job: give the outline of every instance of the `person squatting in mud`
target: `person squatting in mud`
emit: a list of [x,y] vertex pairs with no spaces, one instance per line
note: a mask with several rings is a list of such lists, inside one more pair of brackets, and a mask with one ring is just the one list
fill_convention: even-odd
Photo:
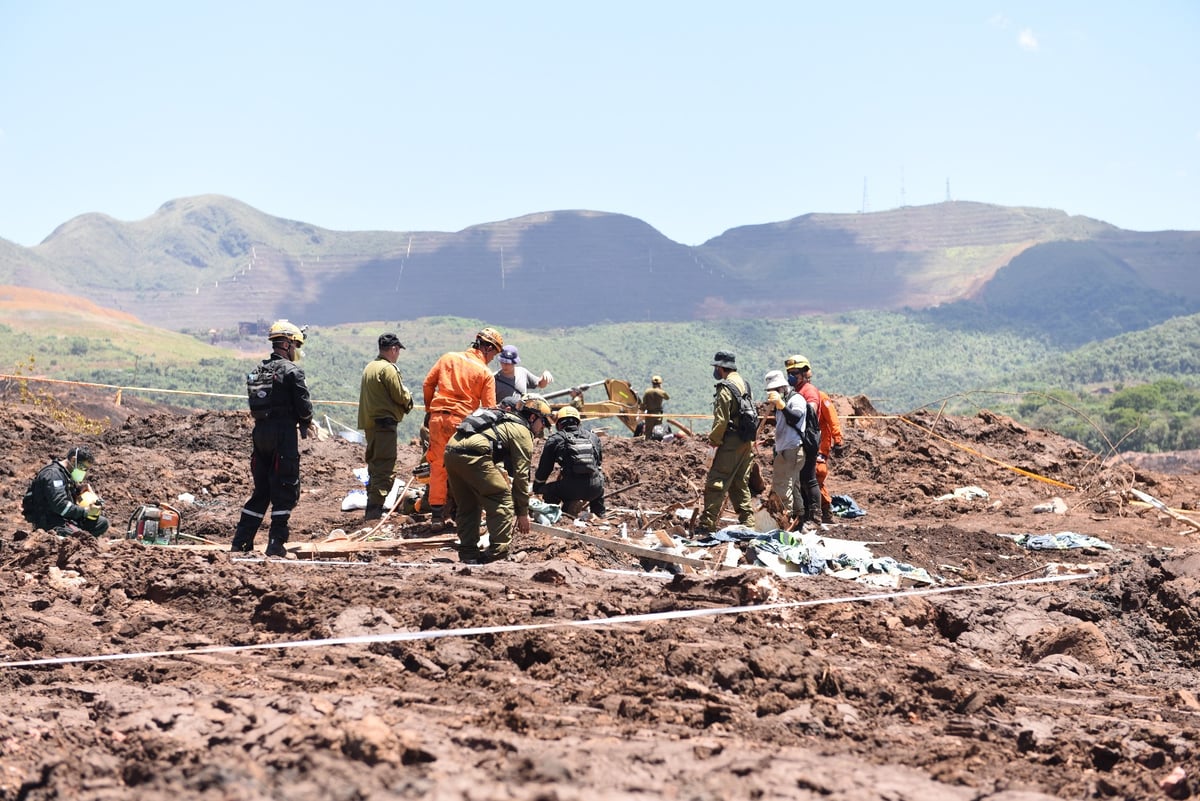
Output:
[[94,464],[94,457],[87,448],[76,446],[71,448],[63,459],[53,461],[36,474],[23,498],[22,511],[27,521],[39,529],[65,536],[86,532],[95,537],[103,536],[109,529],[109,521],[101,513],[102,503],[99,497],[84,483],[88,469]]
[[[534,437],[541,437],[549,424],[550,406],[540,395],[525,395],[518,410],[513,412],[504,407],[482,409],[467,416],[458,426],[444,450],[443,460],[450,491],[455,501],[460,561],[467,564],[479,564],[508,558],[514,529],[523,534],[530,533],[529,502],[531,493],[530,476]],[[481,513],[485,516],[490,545],[486,552],[479,549]]]
[[[554,504],[565,503],[564,510],[575,515],[573,504],[587,503],[592,515],[601,519],[606,514],[604,500],[605,483],[602,470],[603,450],[599,437],[593,432],[582,427],[580,412],[569,404],[558,409],[556,413],[556,431],[548,437],[543,447],[534,478],[533,491],[541,495],[546,502]],[[557,481],[548,482],[556,464],[561,467]]]
[[272,353],[247,379],[249,405],[255,422],[252,434],[251,472],[254,488],[241,513],[231,547],[232,552],[249,552],[269,505],[271,513],[266,552],[267,556],[286,556],[290,516],[300,496],[300,462],[298,434],[306,438],[315,432],[312,406],[304,372],[295,362],[304,341],[304,331],[286,320],[279,320],[270,327],[267,337],[272,344]]

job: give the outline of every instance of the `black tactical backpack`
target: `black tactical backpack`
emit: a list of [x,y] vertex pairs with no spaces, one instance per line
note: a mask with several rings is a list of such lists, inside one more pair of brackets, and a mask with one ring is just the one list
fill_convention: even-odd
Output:
[[565,446],[561,452],[562,467],[564,474],[580,477],[593,475],[597,467],[594,450],[591,438],[585,431],[579,430],[561,432],[563,436]]
[[271,410],[273,392],[279,381],[275,361],[269,361],[259,365],[246,376],[248,404],[252,416],[257,420],[267,419]]
[[724,379],[719,384],[727,386],[737,400],[737,407],[735,413],[730,421],[730,425],[738,436],[743,440],[749,442],[755,439],[759,424],[757,410],[748,387],[744,393],[739,392],[737,386],[728,379]]

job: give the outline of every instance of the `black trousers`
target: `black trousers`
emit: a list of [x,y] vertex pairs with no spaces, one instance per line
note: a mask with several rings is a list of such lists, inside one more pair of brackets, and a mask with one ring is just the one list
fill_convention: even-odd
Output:
[[606,514],[603,496],[604,492],[604,484],[602,480],[567,478],[561,478],[555,481],[547,483],[542,490],[543,499],[548,503],[556,504],[573,501],[587,501],[592,514],[602,516]]
[[296,421],[277,421],[265,420],[257,422],[253,430],[253,450],[251,458],[251,474],[254,486],[253,492],[242,510],[235,536],[235,543],[251,544],[270,506],[269,538],[273,541],[286,542],[289,536],[289,518],[300,497],[298,430]]

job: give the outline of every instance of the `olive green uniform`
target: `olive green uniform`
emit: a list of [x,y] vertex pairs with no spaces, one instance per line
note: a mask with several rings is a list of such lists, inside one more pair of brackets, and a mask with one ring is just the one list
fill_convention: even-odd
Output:
[[643,417],[645,439],[651,439],[654,427],[662,424],[662,414],[664,406],[664,402],[670,399],[669,394],[659,386],[652,386],[645,391],[641,400],[641,408],[645,413]]
[[366,443],[365,459],[369,477],[367,507],[382,507],[393,485],[397,452],[397,424],[413,407],[413,399],[409,390],[404,386],[401,372],[395,364],[380,355],[365,367],[361,378],[357,426],[364,431]]
[[[742,525],[752,525],[754,521],[749,484],[752,460],[752,441],[743,440],[737,434],[732,421],[736,420],[738,400],[727,385],[718,384],[714,395],[713,412],[714,419],[708,442],[717,448],[706,478],[704,493],[704,508],[698,523],[699,528],[710,530],[719,529],[719,517],[726,493]],[[726,379],[737,386],[739,394],[746,390],[744,379],[736,372],[731,372]]]
[[[488,430],[473,434],[458,430],[446,446],[444,459],[450,490],[457,506],[456,523],[460,544],[460,557],[467,558],[479,554],[480,524],[481,513],[485,514],[491,556],[506,557],[512,540],[516,516],[528,516],[531,489],[530,470],[534,441],[528,427],[520,417],[505,413],[502,420]],[[511,490],[505,472],[511,480]]]

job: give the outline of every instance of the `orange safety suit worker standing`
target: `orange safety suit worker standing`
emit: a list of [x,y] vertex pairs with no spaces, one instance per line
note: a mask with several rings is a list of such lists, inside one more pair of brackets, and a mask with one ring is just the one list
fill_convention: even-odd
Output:
[[835,404],[823,390],[818,393],[821,401],[818,409],[818,417],[821,433],[816,471],[821,497],[822,523],[833,523],[831,496],[825,484],[829,469],[829,459],[832,452],[835,457],[840,457],[844,444],[843,434]]
[[494,377],[488,365],[503,347],[503,336],[491,327],[478,331],[470,348],[461,352],[449,352],[440,357],[424,379],[423,394],[426,412],[425,425],[429,433],[429,445],[426,456],[430,469],[429,476],[428,499],[433,525],[439,527],[445,523],[444,508],[448,494],[448,481],[444,463],[444,450],[459,423],[478,409],[494,407],[497,403]]

